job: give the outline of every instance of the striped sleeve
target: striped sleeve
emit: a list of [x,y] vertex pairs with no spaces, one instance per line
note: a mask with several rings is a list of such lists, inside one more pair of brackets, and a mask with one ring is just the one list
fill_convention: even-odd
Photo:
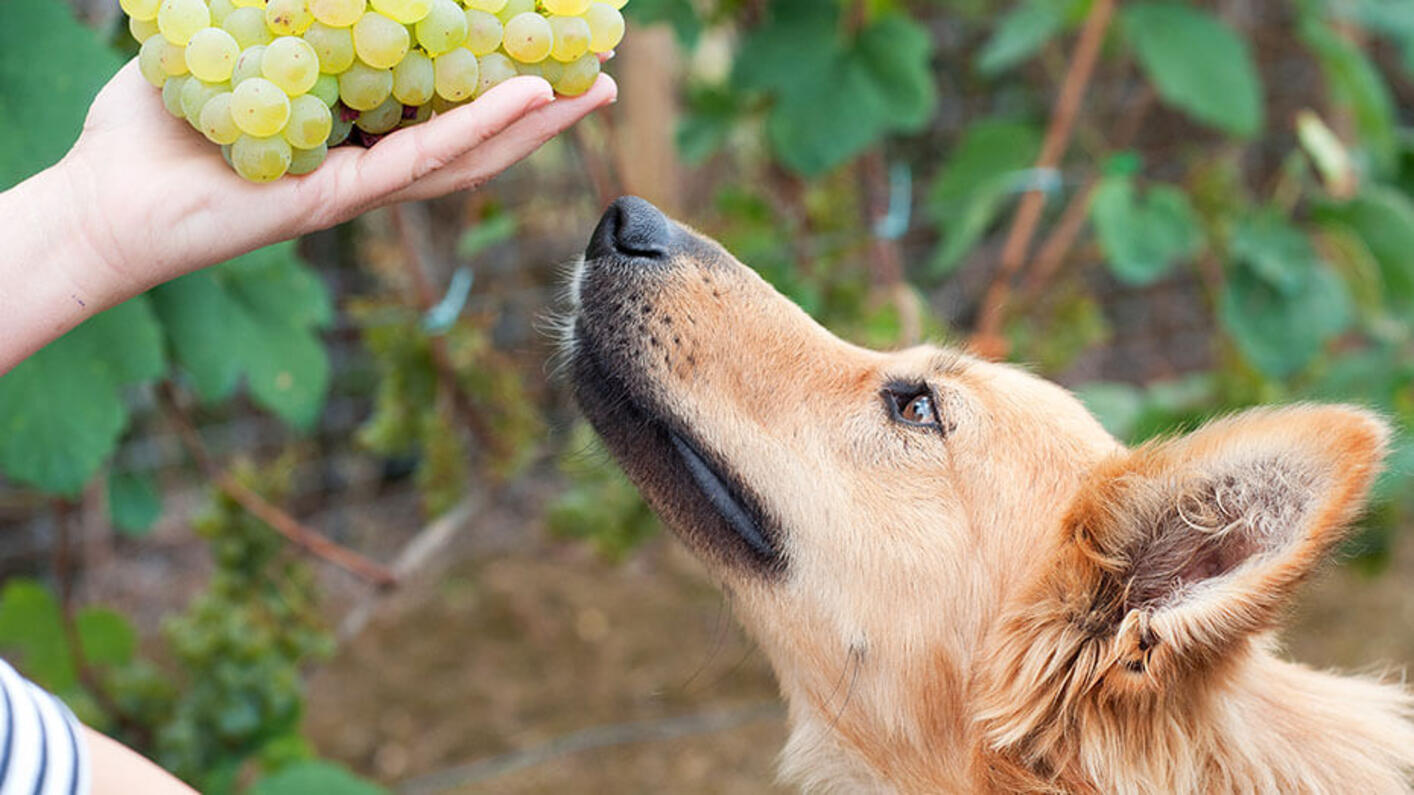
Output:
[[0,659],[0,755],[0,795],[87,795],[90,791],[90,774],[87,750],[77,719],[62,701],[22,677],[7,663]]

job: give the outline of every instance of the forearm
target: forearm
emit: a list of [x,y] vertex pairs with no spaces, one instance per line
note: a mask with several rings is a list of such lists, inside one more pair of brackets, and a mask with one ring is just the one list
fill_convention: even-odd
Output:
[[85,727],[85,739],[89,750],[90,768],[92,772],[92,795],[130,795],[137,792],[146,795],[195,795],[195,791],[147,759],[112,739]]
[[62,162],[0,194],[0,255],[0,375],[6,372],[28,356],[99,311],[128,297],[108,262],[94,245],[82,222],[86,200],[73,188]]

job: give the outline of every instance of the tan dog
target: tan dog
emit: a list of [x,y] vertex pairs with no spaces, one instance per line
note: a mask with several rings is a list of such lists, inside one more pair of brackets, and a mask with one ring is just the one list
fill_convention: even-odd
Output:
[[668,220],[642,199],[622,199],[605,214],[575,279],[569,366],[582,409],[655,509],[720,578],[739,615],[770,657],[790,708],[792,735],[783,757],[783,774],[808,790],[849,792],[1270,793],[1408,793],[1414,750],[1410,695],[1397,686],[1321,673],[1277,658],[1271,633],[1294,589],[1328,554],[1361,508],[1390,434],[1382,420],[1357,408],[1308,406],[1252,411],[1210,424],[1191,435],[1127,451],[1064,389],[1014,368],[930,347],[880,354],[836,339],[712,241]]

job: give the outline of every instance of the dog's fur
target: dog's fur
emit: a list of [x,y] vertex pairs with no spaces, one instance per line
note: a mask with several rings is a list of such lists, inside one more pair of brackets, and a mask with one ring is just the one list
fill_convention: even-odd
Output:
[[[651,260],[603,252],[577,270],[568,354],[571,377],[585,413],[655,509],[710,566],[773,664],[790,710],[792,734],[783,755],[783,775],[808,790],[849,792],[1262,793],[1409,793],[1414,746],[1410,695],[1398,685],[1322,673],[1278,658],[1272,632],[1295,587],[1323,561],[1359,511],[1385,451],[1389,430],[1379,418],[1355,407],[1305,406],[1250,411],[1212,423],[1189,435],[1125,450],[1067,391],[1018,369],[935,348],[880,353],[848,345],[823,329],[715,243],[669,221],[671,245]],[[687,471],[685,443],[710,467],[765,543],[749,543]],[[936,426],[901,423],[892,394],[927,389],[939,410]]]

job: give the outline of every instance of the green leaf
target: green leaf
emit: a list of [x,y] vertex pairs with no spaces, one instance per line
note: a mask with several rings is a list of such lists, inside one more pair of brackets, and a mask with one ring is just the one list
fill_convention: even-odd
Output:
[[130,418],[121,394],[122,386],[158,377],[165,371],[160,332],[146,299],[140,297],[95,316],[0,377],[0,471],[16,480],[55,494],[76,495],[114,449]]
[[7,126],[0,152],[0,191],[59,160],[76,139],[93,96],[122,63],[115,53],[101,43],[94,32],[73,19],[69,4],[45,0],[4,0],[0,11],[0,117],[23,121]]
[[951,270],[975,245],[991,226],[1017,187],[1018,175],[1033,165],[1040,148],[1042,134],[1033,124],[1005,119],[985,119],[971,125],[953,150],[930,190],[928,210],[930,215],[943,231],[942,243],[934,257],[932,271],[935,276],[940,276]]
[[243,374],[254,401],[298,428],[309,428],[319,416],[328,384],[329,362],[317,330],[329,322],[333,315],[327,290],[317,277],[298,261],[293,243],[284,243],[255,251],[222,265],[184,277],[155,289],[151,295],[175,357],[203,400],[213,402],[227,398],[234,392]]
[[74,620],[85,660],[89,665],[123,666],[133,659],[137,641],[136,631],[125,616],[105,608],[91,607],[79,611]]
[[341,766],[325,761],[310,761],[295,764],[260,780],[250,789],[249,795],[338,795],[385,795],[387,791],[373,783],[357,777]]
[[679,152],[687,163],[699,166],[724,146],[735,128],[740,122],[742,111],[739,95],[725,86],[699,86],[688,89],[685,104],[685,112],[676,132],[676,140]]
[[1326,342],[1346,328],[1351,319],[1350,301],[1344,283],[1323,264],[1310,270],[1299,289],[1287,293],[1273,285],[1246,262],[1238,262],[1229,271],[1219,303],[1219,317],[1240,351],[1261,372],[1272,378],[1283,378],[1303,368],[1323,349]]
[[1144,71],[1162,98],[1199,121],[1236,136],[1249,137],[1261,130],[1263,121],[1262,90],[1257,70],[1248,44],[1234,31],[1210,13],[1190,6],[1162,3],[1139,3],[1126,7],[1122,13],[1122,28]]
[[8,581],[0,595],[0,647],[5,649],[9,658],[29,678],[52,692],[68,691],[77,686],[77,677],[64,630],[59,606],[50,591],[34,580],[18,578]]
[[1137,197],[1133,178],[1111,175],[1100,181],[1090,210],[1101,248],[1111,272],[1122,282],[1133,285],[1148,285],[1165,276],[1174,265],[1195,255],[1202,246],[1202,230],[1186,194],[1175,186],[1155,185],[1143,198]]
[[983,75],[994,76],[1031,58],[1064,29],[1076,6],[1088,5],[1088,2],[1071,0],[1023,0],[1004,15],[993,34],[981,51],[975,64]]
[[161,515],[162,505],[160,494],[150,478],[128,473],[111,472],[109,476],[107,487],[109,513],[115,527],[128,535],[137,536],[145,535]]
[[631,22],[641,24],[666,23],[671,25],[677,37],[687,50],[694,49],[704,29],[691,0],[634,0],[624,8],[624,13]]
[[1414,307],[1414,203],[1405,195],[1392,189],[1376,186],[1368,188],[1352,200],[1341,203],[1331,203],[1318,208],[1316,217],[1323,223],[1351,231],[1363,241],[1378,264],[1386,298],[1391,305],[1408,310]]
[[1395,106],[1391,92],[1377,69],[1360,47],[1336,33],[1328,25],[1308,18],[1300,26],[1300,37],[1315,54],[1325,76],[1327,85],[1335,102],[1351,111],[1359,137],[1379,172],[1386,173],[1393,168],[1396,151]]
[[1252,214],[1238,221],[1229,245],[1229,253],[1236,260],[1248,265],[1253,273],[1284,295],[1296,294],[1305,286],[1312,272],[1321,266],[1321,261],[1306,235],[1277,213],[1269,210]]
[[899,13],[885,13],[861,31],[853,42],[840,39],[837,5],[809,0],[784,0],[774,6],[772,20],[751,33],[743,43],[734,66],[732,82],[741,91],[763,91],[775,100],[767,115],[766,130],[774,152],[784,165],[807,176],[822,174],[852,158],[890,132],[916,131],[930,117],[935,103],[934,86],[930,70],[931,38],[917,23]]

